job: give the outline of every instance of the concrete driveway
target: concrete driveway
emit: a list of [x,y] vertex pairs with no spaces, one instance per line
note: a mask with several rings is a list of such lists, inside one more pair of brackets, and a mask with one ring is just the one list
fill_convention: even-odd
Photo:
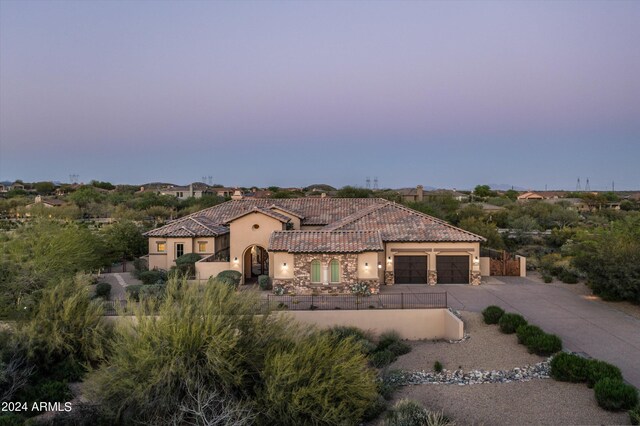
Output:
[[535,279],[515,277],[487,277],[487,282],[480,286],[458,285],[439,285],[435,286],[411,285],[398,285],[391,287],[382,287],[384,293],[418,293],[444,291],[448,292],[448,305],[455,309],[479,312],[489,305],[497,305],[508,311],[520,313],[531,323],[538,325],[547,332],[561,336],[565,348],[577,352],[583,352],[592,357],[604,360],[618,366],[628,382],[640,389],[640,320],[586,296],[577,294],[566,288],[542,283]]

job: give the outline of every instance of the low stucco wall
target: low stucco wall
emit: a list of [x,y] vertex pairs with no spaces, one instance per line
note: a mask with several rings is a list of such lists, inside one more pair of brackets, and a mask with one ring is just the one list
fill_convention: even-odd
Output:
[[520,277],[526,277],[526,257],[516,255],[516,259],[518,259],[520,263],[519,268],[520,266]]
[[372,310],[352,311],[348,310],[332,311],[289,311],[281,313],[303,323],[311,324],[324,328],[340,325],[353,326],[378,334],[388,331],[397,331],[403,339],[416,340],[424,339],[435,340],[439,339],[458,340],[463,338],[464,328],[464,323],[447,309],[413,309],[399,310],[385,309],[383,310]]
[[490,276],[490,258],[488,257],[480,257],[480,268],[481,276]]
[[222,271],[231,269],[230,262],[204,262],[200,261],[195,263],[196,272],[195,275],[197,279],[202,280],[207,280],[211,277],[215,277]]

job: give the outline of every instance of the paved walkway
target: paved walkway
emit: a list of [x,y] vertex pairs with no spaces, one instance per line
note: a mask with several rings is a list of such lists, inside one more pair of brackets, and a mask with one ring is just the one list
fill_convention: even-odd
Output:
[[490,277],[480,286],[458,285],[439,285],[435,286],[411,285],[398,285],[391,287],[383,287],[383,292],[394,292],[417,293],[447,291],[449,306],[455,309],[479,312],[489,305],[497,305],[508,311],[520,313],[530,322],[541,327],[547,332],[556,334],[563,339],[564,347],[572,351],[583,352],[593,357],[607,361],[619,367],[627,381],[640,388],[640,320],[615,309],[599,301],[584,295],[579,295],[566,288],[552,285],[546,285],[534,279],[515,277]]
[[98,281],[108,283],[112,285],[110,296],[110,300],[126,300],[127,298],[125,289],[129,285],[142,284],[142,282],[133,277],[130,272],[118,273],[104,273],[99,277]]

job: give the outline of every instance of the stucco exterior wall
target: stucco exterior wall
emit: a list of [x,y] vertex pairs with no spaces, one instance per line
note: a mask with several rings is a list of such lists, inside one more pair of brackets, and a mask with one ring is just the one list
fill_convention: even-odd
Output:
[[273,271],[273,279],[293,279],[294,275],[294,255],[289,253],[283,252],[274,252],[273,255],[273,262],[270,266]]
[[445,255],[464,255],[469,256],[469,271],[473,271],[473,259],[480,256],[480,242],[475,242],[390,242],[385,244],[385,260],[383,264],[386,284],[392,284],[393,273],[394,269],[394,260],[396,256],[408,255],[418,255],[427,256],[429,276],[437,276],[437,264],[436,257],[438,254]]
[[357,277],[360,279],[379,279],[378,262],[378,257],[379,257],[377,252],[358,253]]
[[480,268],[481,276],[490,276],[490,258],[488,257],[480,257]]
[[196,271],[195,275],[197,280],[207,280],[211,277],[215,277],[222,271],[231,269],[230,262],[204,262],[200,261],[195,263],[195,267]]
[[[284,229],[284,224],[278,220],[258,212],[254,212],[234,220],[230,225],[230,253],[231,269],[244,273],[244,254],[246,249],[254,245],[258,245],[262,247],[266,250],[268,247],[269,239],[272,232],[279,231]],[[273,264],[273,255],[269,254],[269,265]],[[269,267],[269,275],[273,277],[273,268]],[[257,228],[253,227],[257,224]]]
[[458,340],[463,338],[464,326],[463,322],[446,309],[386,310],[367,310],[357,311],[349,310],[321,311],[291,311],[276,314],[287,315],[300,322],[315,325],[322,328],[329,328],[337,325],[354,326],[378,334],[388,331],[397,331],[403,339],[415,340],[422,339],[437,339]]

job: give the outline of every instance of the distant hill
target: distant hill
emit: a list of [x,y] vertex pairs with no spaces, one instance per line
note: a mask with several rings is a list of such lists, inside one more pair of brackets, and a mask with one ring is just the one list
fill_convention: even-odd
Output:
[[327,184],[314,184],[308,186],[303,189],[306,191],[310,191],[314,190],[327,192],[330,191],[336,191],[336,188],[333,187]]
[[495,190],[506,191],[512,189],[513,189],[517,191],[525,191],[529,189],[522,187],[514,185],[506,184],[501,184],[491,183],[487,185],[489,185],[491,189]]

